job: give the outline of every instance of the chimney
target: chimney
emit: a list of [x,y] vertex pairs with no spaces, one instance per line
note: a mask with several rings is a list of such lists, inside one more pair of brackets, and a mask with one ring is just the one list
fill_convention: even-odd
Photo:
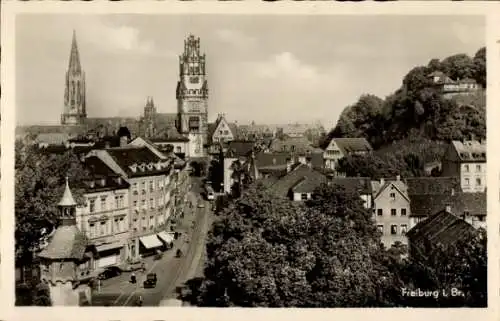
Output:
[[400,175],[397,175],[396,177],[396,181],[400,181]]
[[445,208],[445,211],[449,213],[451,213],[451,206],[447,205]]
[[383,185],[385,184],[385,182],[384,178],[381,178],[380,180],[380,184]]
[[128,140],[126,136],[122,136],[121,138],[120,136],[120,147],[126,146],[128,142]]

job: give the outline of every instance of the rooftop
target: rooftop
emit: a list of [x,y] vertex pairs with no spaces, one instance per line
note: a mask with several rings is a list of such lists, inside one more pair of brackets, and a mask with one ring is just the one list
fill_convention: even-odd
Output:
[[364,138],[333,138],[334,141],[344,155],[357,152],[369,152],[373,151],[373,149],[369,142]]
[[422,216],[424,217],[429,216],[450,206],[452,212],[458,215],[461,215],[466,212],[473,216],[484,216],[487,214],[486,199],[487,201],[486,193],[457,193],[453,194],[414,194],[410,195],[411,216]]
[[464,162],[476,162],[474,161],[482,162],[486,162],[486,141],[468,140],[470,141],[452,141],[452,145],[456,151],[460,160]]
[[74,225],[64,225],[58,227],[52,237],[47,247],[44,248],[38,256],[42,258],[51,259],[79,259],[83,258],[86,248],[88,244],[88,240],[84,234]]
[[326,183],[327,177],[323,174],[317,171],[306,165],[301,164],[282,177],[270,187],[270,191],[274,194],[280,197],[287,197],[290,190],[299,193],[310,193],[314,191],[314,189],[323,183]]

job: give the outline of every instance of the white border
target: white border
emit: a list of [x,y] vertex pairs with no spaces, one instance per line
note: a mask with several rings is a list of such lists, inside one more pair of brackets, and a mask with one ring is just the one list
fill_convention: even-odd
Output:
[[[497,142],[500,137],[500,127],[496,121],[499,117],[500,46],[495,42],[500,39],[500,2],[427,2],[423,1],[379,3],[370,2],[348,3],[314,2],[219,2],[204,1],[200,2],[98,2],[36,2],[2,1],[2,63],[1,67],[2,95],[1,105],[2,111],[1,159],[2,181],[2,207],[1,280],[0,318],[6,320],[49,320],[54,321],[71,319],[92,320],[198,320],[270,319],[302,320],[309,317],[318,320],[344,319],[361,320],[376,317],[382,320],[393,319],[411,321],[420,321],[426,318],[444,320],[498,320],[499,268],[499,224],[499,167]],[[84,14],[133,13],[162,14],[255,14],[292,15],[296,14],[345,15],[377,14],[382,15],[441,15],[457,14],[470,15],[488,15],[487,45],[488,49],[488,116],[487,121],[488,143],[488,211],[494,214],[488,215],[489,261],[489,309],[269,309],[159,308],[72,308],[14,307],[13,233],[14,229],[14,159],[13,150],[15,126],[15,15],[19,13],[80,13]]]

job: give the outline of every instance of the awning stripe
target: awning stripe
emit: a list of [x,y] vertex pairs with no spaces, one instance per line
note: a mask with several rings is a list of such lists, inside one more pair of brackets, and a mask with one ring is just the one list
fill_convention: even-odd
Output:
[[155,234],[151,235],[150,235],[142,237],[139,238],[141,243],[148,249],[156,248],[159,247],[163,246],[163,245]]
[[167,243],[172,243],[174,241],[174,237],[172,233],[168,233],[164,231],[161,232],[156,235],[162,240]]

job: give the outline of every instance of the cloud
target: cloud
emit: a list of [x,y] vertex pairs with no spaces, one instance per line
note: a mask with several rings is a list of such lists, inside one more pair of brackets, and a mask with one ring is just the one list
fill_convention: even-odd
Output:
[[216,37],[222,42],[229,44],[242,49],[247,49],[253,46],[256,42],[256,38],[248,36],[241,32],[236,30],[224,29],[218,29],[215,33]]
[[336,82],[337,74],[324,73],[315,66],[301,62],[297,57],[290,52],[283,52],[273,56],[269,59],[265,61],[250,63],[250,70],[258,77],[268,80],[284,82],[288,85],[295,83],[303,87],[316,87],[319,85],[332,85],[332,82]]

